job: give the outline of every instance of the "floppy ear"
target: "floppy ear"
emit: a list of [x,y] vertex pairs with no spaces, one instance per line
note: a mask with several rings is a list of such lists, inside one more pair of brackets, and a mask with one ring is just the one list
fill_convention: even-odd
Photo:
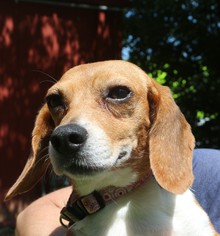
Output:
[[17,180],[14,184],[9,190],[4,200],[8,200],[16,195],[21,194],[29,190],[35,186],[39,181],[43,175],[46,171],[50,163],[48,156],[48,147],[50,135],[54,129],[54,125],[52,120],[48,109],[45,104],[40,111],[38,115],[35,123],[35,127],[33,131],[32,138],[32,153],[29,158],[21,174]]
[[170,192],[177,194],[180,194],[184,192],[189,188],[193,181],[192,164],[192,157],[194,145],[194,138],[190,126],[185,119],[179,108],[175,103],[170,92],[169,88],[161,85],[152,80],[152,83],[149,87],[148,98],[150,109],[150,120],[152,124],[149,135],[150,161],[152,170],[157,181],[162,187]]

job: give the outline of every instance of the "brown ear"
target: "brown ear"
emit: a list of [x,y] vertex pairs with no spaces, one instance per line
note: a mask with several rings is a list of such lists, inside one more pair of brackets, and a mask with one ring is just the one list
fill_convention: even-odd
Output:
[[16,195],[21,194],[29,190],[35,186],[39,181],[49,166],[48,151],[49,138],[54,128],[54,125],[49,113],[49,110],[45,104],[40,111],[38,115],[35,123],[35,127],[33,131],[32,142],[32,153],[27,162],[21,174],[17,180],[14,184],[9,190],[4,200],[8,200]]
[[193,181],[192,164],[192,154],[194,146],[194,137],[191,131],[190,125],[187,122],[173,99],[170,91],[168,88],[158,84],[152,80],[152,84],[149,88],[148,98],[150,106],[150,118],[152,125],[149,136],[150,160],[152,170],[157,181],[162,187],[170,192],[177,194],[181,194],[189,188]]

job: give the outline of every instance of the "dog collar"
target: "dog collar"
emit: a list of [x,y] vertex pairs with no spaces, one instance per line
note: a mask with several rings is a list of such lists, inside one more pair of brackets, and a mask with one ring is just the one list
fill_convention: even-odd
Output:
[[[130,192],[134,190],[146,182],[152,174],[151,170],[145,177],[140,180],[129,185],[124,187],[121,187],[109,186],[98,191],[95,191],[87,195],[79,197],[77,197],[75,192],[73,191],[70,196],[66,206],[61,210],[60,215],[60,222],[64,227],[68,228],[72,226],[74,224],[88,216],[94,214],[102,209],[107,205],[122,197]],[[65,221],[69,222],[66,224],[63,222]]]

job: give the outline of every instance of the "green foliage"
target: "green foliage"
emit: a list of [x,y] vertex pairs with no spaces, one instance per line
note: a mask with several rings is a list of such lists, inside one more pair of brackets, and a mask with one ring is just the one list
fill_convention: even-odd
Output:
[[204,147],[213,147],[220,148],[220,53],[220,2],[216,0],[132,0],[132,8],[127,11],[125,15],[125,25],[124,46],[128,51],[128,60],[137,64],[160,83],[169,86],[173,92],[176,101],[192,126],[197,142],[197,146]]

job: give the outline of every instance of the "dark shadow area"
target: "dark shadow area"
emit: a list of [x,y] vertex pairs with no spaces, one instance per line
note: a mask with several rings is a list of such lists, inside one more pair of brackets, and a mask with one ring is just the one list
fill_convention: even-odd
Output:
[[[102,11],[91,9],[87,9],[60,7],[29,3],[16,3],[13,1],[1,1],[0,16],[0,200],[2,201],[7,190],[14,182],[21,172],[28,157],[31,147],[31,134],[37,112],[44,102],[44,97],[47,90],[54,82],[52,78],[36,71],[39,70],[50,75],[57,80],[67,69],[79,64],[101,60],[114,59],[119,59],[121,56],[121,35],[122,11]],[[6,222],[4,217],[13,221],[14,215],[24,207],[26,203],[40,196],[42,191],[42,186],[41,184],[30,193],[28,199],[23,197],[13,201],[13,203],[1,204],[1,208],[0,212],[5,212],[5,214],[0,213],[0,222]]]

